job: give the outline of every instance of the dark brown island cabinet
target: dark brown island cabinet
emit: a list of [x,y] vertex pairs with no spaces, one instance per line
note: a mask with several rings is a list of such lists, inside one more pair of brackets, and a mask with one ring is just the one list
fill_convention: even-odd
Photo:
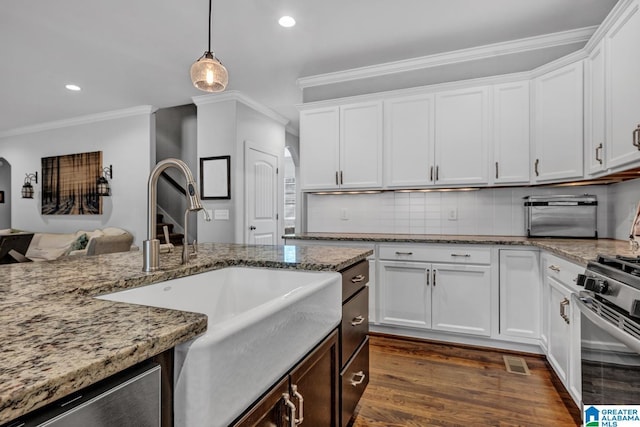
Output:
[[351,423],[358,402],[368,383],[369,377],[368,316],[368,290],[369,270],[368,261],[365,260],[342,271],[343,308],[341,325],[327,337],[247,411],[233,426],[240,427],[294,427],[302,424],[315,427],[343,427]]

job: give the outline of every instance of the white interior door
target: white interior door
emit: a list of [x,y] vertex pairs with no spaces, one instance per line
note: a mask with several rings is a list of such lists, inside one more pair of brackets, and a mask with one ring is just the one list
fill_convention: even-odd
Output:
[[278,241],[278,188],[277,184],[278,162],[278,156],[247,146],[245,150],[245,172],[247,203],[246,225],[247,229],[245,241],[249,244],[258,244],[275,245]]

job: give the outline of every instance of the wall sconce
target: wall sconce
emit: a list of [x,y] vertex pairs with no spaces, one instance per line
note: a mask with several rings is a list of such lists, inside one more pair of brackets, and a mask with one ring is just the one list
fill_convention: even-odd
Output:
[[98,196],[111,196],[111,191],[109,183],[106,177],[108,176],[109,180],[113,178],[112,165],[109,166],[102,169],[102,174],[97,178],[96,182],[97,188],[97,192]]
[[27,173],[22,187],[21,194],[22,198],[27,199],[33,199],[34,189],[31,183],[33,182],[38,183],[38,175],[37,170],[34,174]]

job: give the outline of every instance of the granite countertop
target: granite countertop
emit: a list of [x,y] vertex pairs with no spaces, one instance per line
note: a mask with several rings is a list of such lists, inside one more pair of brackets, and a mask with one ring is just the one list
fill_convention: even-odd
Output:
[[289,241],[294,240],[345,241],[381,243],[422,243],[445,244],[475,244],[498,245],[515,245],[534,246],[540,248],[584,266],[590,261],[595,259],[599,254],[612,256],[618,255],[638,257],[639,253],[632,252],[628,241],[608,239],[572,239],[550,238],[530,238],[519,236],[472,235],[437,235],[415,234],[367,233],[303,233],[283,236]]
[[373,252],[364,249],[311,246],[256,246],[236,244],[198,244],[198,257],[185,266],[180,264],[181,251],[161,255],[161,272],[142,273],[142,252],[130,252],[88,257],[70,257],[58,261],[1,265],[0,270],[0,322],[3,326],[0,335],[0,423],[4,423],[171,348],[196,337],[206,331],[207,321],[206,315],[94,299],[93,296],[230,266],[243,266],[330,271],[339,271],[365,258]]

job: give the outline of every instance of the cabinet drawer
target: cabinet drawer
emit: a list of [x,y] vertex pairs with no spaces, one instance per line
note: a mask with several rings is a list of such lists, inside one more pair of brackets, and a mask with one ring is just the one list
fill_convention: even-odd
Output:
[[369,381],[369,338],[367,337],[365,341],[348,365],[340,374],[342,402],[341,411],[341,426],[345,427],[353,415],[356,407]]
[[491,264],[491,248],[460,245],[438,245],[426,244],[424,245],[392,245],[386,246],[382,244],[379,248],[379,258],[391,260],[418,261],[435,262],[456,263]]
[[368,304],[369,288],[365,287],[343,306],[342,322],[341,326],[342,336],[341,362],[342,366],[349,360],[351,356],[364,340],[367,335],[369,327],[368,320]]
[[341,272],[342,276],[342,292],[343,302],[348,300],[353,295],[366,285],[369,281],[369,266],[368,261],[363,261]]
[[543,263],[544,269],[543,274],[556,279],[556,280],[573,289],[577,286],[576,281],[577,275],[584,272],[584,268],[571,262],[555,256],[547,254],[543,255],[545,262]]

